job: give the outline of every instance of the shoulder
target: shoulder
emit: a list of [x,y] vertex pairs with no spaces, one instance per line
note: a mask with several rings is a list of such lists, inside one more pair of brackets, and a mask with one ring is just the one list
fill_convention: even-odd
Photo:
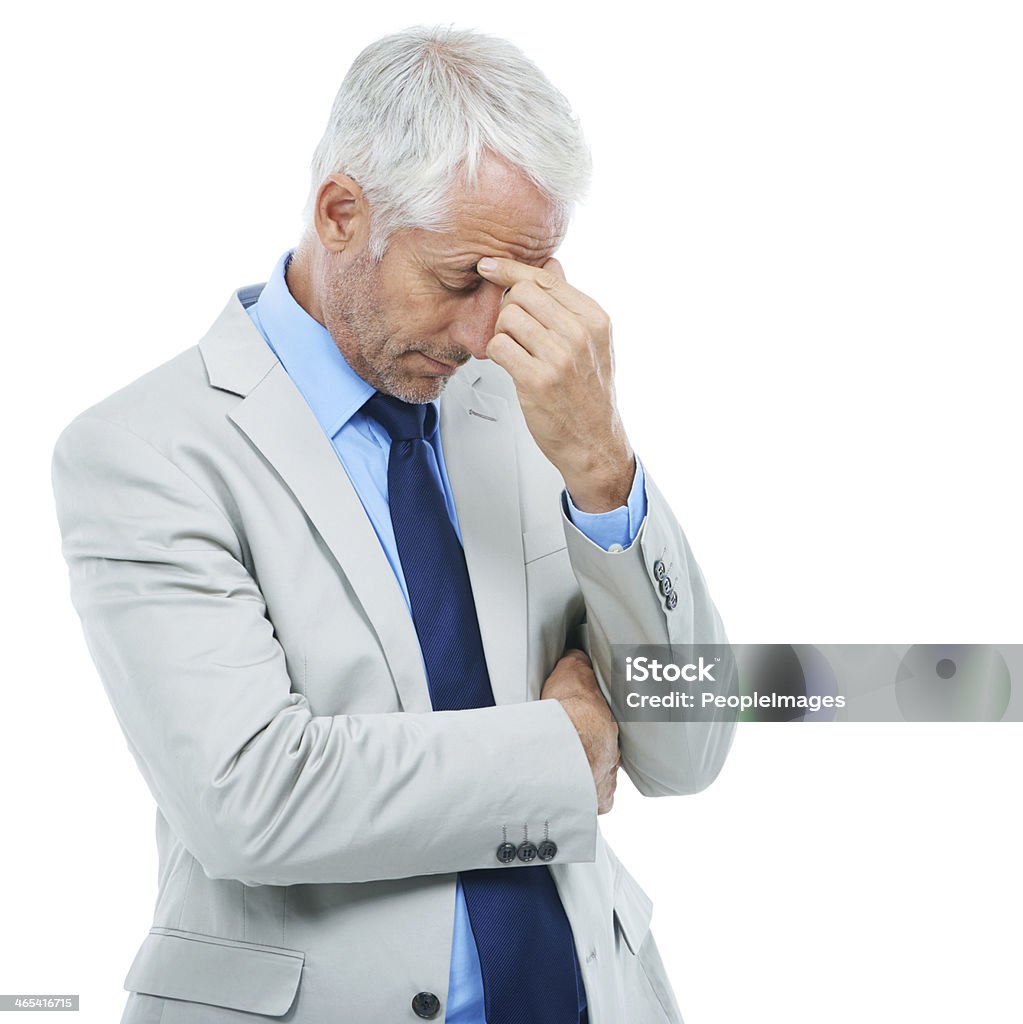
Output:
[[[210,439],[230,429],[228,414],[278,360],[250,320],[239,298],[244,290],[233,294],[227,306],[203,337],[197,342],[81,411],[61,429],[58,442],[67,434],[104,425],[113,433],[133,434],[169,456],[176,448]],[[239,382],[242,386],[227,386]]]

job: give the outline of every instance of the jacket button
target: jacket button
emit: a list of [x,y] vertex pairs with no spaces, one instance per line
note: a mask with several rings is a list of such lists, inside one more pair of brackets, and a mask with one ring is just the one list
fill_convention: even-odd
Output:
[[518,858],[524,862],[529,863],[536,859],[538,851],[536,846],[528,840],[519,845],[517,852]]
[[497,848],[496,855],[499,861],[506,864],[513,862],[517,854],[517,850],[514,844],[508,842],[504,842]]
[[557,853],[557,846],[552,840],[545,840],[539,844],[537,854],[541,861],[548,862],[554,859]]
[[674,610],[678,603],[678,594],[676,591],[672,591],[666,598],[666,605],[669,610]]
[[425,1019],[430,1019],[435,1018],[440,1008],[440,1002],[438,998],[434,993],[424,991],[416,994],[412,1001],[412,1009],[418,1017]]
[[664,562],[661,560],[656,560],[653,565],[654,578],[659,582],[666,576],[666,568]]

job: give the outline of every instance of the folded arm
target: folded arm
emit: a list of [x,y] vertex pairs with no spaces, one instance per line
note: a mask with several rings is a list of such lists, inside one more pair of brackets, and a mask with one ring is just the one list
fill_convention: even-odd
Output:
[[211,878],[237,878],[250,885],[366,881],[481,868],[527,869],[517,861],[503,866],[495,856],[505,826],[513,843],[527,824],[531,835],[542,835],[545,821],[558,846],[557,861],[593,861],[595,853],[596,795],[587,757],[568,715],[557,699],[454,712],[315,715],[304,695],[293,691],[284,656],[235,525],[228,514],[167,457],[123,426],[83,414],[65,429],[55,445],[52,476],[73,601],[102,681],[139,768],[167,821]]
[[[615,670],[614,646],[728,644],[724,628],[686,538],[663,496],[637,461],[637,474],[628,505],[631,512],[637,505],[635,493],[637,484],[646,488],[645,514],[624,547],[610,550],[590,539],[594,532],[591,523],[580,519],[572,508],[562,505],[570,561],[582,591],[586,608],[585,645],[601,688],[618,722],[622,766],[641,793],[648,796],[692,794],[706,788],[718,776],[734,737],[734,721],[636,722],[623,713],[627,688],[620,672]],[[669,579],[670,592],[664,593],[661,573]],[[627,520],[625,507],[618,512],[620,523]],[[735,685],[734,677],[725,686]]]

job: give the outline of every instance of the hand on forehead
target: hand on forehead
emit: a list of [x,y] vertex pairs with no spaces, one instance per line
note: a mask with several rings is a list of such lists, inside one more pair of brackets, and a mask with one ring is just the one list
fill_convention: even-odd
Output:
[[580,316],[585,316],[593,312],[594,304],[592,300],[568,283],[560,261],[553,257],[548,258],[541,266],[534,266],[506,258],[484,257],[477,263],[477,271],[481,277],[505,288],[506,293],[502,301],[507,298],[507,293],[517,286],[534,286],[551,297],[568,310]]
[[565,282],[566,278],[559,261],[553,257],[548,258],[541,266],[537,267],[507,258],[484,257],[477,264],[477,272],[486,279],[509,288],[519,281],[530,281],[547,290],[554,290],[559,282]]

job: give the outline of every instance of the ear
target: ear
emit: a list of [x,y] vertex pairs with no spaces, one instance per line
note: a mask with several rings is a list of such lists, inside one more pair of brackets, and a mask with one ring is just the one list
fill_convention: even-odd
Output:
[[359,249],[368,239],[369,215],[368,204],[359,184],[346,175],[338,173],[328,176],[319,188],[314,209],[314,226],[321,243],[327,251],[334,252]]

